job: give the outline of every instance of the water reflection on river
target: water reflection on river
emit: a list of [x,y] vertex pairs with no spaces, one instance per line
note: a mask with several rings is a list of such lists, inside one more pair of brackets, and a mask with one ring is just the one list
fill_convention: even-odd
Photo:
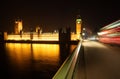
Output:
[[39,78],[46,79],[51,79],[58,69],[63,62],[66,58],[72,51],[75,47],[77,45],[71,45],[70,47],[65,45],[62,45],[62,46],[58,44],[34,44],[18,43],[6,43],[4,46],[5,51],[2,53],[5,53],[5,58],[2,58],[3,61],[6,62],[3,68],[5,69],[5,75],[10,79],[10,78],[15,79],[41,79]]

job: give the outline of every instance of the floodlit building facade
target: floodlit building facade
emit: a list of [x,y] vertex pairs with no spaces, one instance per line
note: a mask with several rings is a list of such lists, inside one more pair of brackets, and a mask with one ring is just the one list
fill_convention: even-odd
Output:
[[76,31],[77,39],[80,39],[81,37],[81,29],[82,21],[80,17],[80,15],[78,15],[76,21]]
[[[15,29],[14,27],[15,31],[15,34],[13,34],[7,35],[7,40],[34,40],[39,41],[39,40],[46,41],[44,40],[55,41],[53,40],[58,41],[59,39],[59,32],[56,32],[52,33],[54,32],[50,33],[42,33],[42,31],[41,27],[37,26],[35,32],[34,31],[30,32],[32,31],[26,32],[22,33],[24,32],[22,32],[23,28],[22,20],[19,20],[19,19],[15,21]],[[79,15],[78,15],[76,19],[75,33],[70,32],[70,40],[81,40],[81,31],[82,21]],[[65,31],[65,29],[61,30],[64,31]],[[31,38],[32,36],[32,39]]]
[[16,34],[20,34],[21,30],[22,32],[23,27],[22,20],[17,20],[15,21],[14,32]]

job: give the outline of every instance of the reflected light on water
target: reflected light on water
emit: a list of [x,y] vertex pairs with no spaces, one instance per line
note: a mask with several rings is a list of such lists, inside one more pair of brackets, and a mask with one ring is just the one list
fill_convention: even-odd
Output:
[[[6,62],[6,66],[5,64],[6,73],[7,71],[9,76],[10,74],[10,79],[32,79],[30,78],[35,79],[37,78],[42,79],[51,79],[56,72],[64,61],[69,54],[70,53],[72,53],[72,52],[76,46],[77,45],[71,45],[67,47],[65,45],[63,46],[64,45],[54,44],[39,44],[23,43],[5,43],[5,52],[4,52],[6,56],[5,60]],[[67,53],[68,51],[69,53]]]
[[[59,64],[60,57],[59,56],[59,45],[57,44],[27,44],[21,43],[23,44],[17,43],[6,43],[6,49],[9,61],[9,63],[13,66],[11,67],[15,67],[21,70],[22,68],[22,70],[27,68],[31,66],[31,65],[34,66],[35,70],[36,69],[36,65],[38,69],[41,69],[39,68],[38,67],[44,67],[43,70],[45,67],[46,66],[50,65],[54,66]],[[46,65],[47,64],[49,65]]]
[[[26,44],[12,43],[6,43],[6,47],[8,59],[9,59],[9,63],[13,65],[11,66],[16,66],[20,68],[23,68],[28,65],[27,64],[29,64],[31,62],[29,61],[31,58],[31,52],[30,48],[31,50],[30,44]],[[26,63],[26,62],[27,62],[28,63]]]
[[31,45],[33,46],[33,59],[37,60],[46,61],[48,62],[46,63],[55,64],[59,61],[59,45],[55,44],[40,44],[42,45],[36,44]]

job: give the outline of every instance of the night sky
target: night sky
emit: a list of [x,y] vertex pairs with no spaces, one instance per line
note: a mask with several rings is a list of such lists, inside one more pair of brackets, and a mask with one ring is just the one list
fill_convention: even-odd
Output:
[[8,0],[10,1],[1,0],[0,5],[0,31],[5,31],[12,32],[14,27],[14,21],[18,18],[19,18],[23,20],[23,25],[24,31],[29,31],[31,27],[32,28],[35,29],[35,27],[39,25],[43,30],[43,32],[50,31],[52,31],[61,27],[68,27],[68,26],[72,28],[72,31],[76,30],[75,29],[75,20],[77,15],[80,14],[82,21],[82,26],[87,28],[93,31],[93,32],[97,32],[100,28],[106,25],[119,19],[120,19],[120,15],[119,2],[113,1],[100,1],[96,0],[96,2],[94,1],[86,1],[78,0],[80,1],[71,0],[57,1],[59,0],[53,1],[55,0],[45,0],[47,1],[35,0]]

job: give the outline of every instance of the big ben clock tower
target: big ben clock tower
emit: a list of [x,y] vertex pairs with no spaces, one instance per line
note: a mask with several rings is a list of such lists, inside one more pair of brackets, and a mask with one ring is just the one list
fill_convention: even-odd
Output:
[[76,31],[77,39],[80,39],[81,37],[81,27],[82,21],[79,14],[78,16],[77,14],[76,23]]

